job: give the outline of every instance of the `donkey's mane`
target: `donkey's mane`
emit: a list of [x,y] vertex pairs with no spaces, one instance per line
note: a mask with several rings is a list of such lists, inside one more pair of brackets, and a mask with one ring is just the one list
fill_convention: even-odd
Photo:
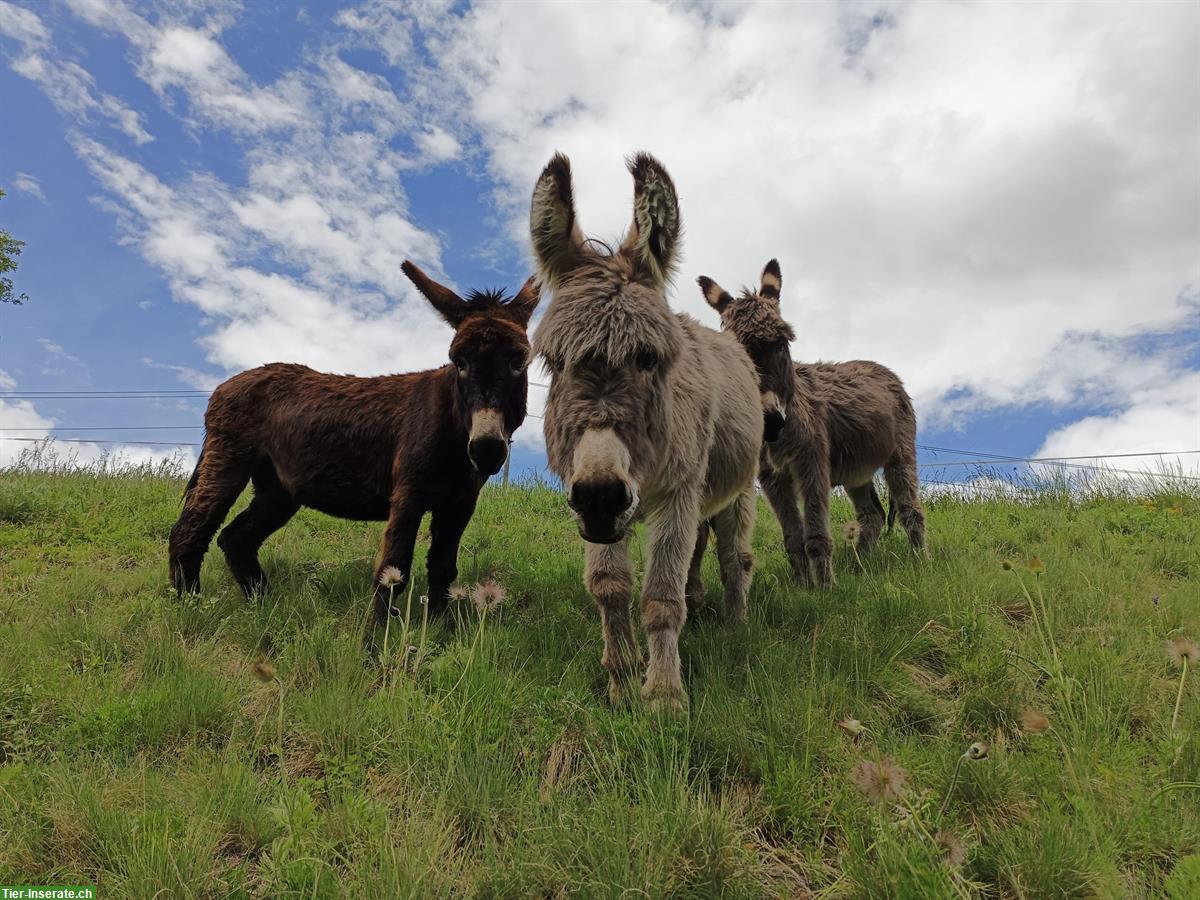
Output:
[[464,296],[464,301],[471,306],[473,312],[477,311],[481,312],[508,307],[516,296],[509,296],[503,288],[495,289],[471,290]]
[[796,338],[790,325],[781,317],[777,301],[762,297],[758,292],[749,288],[743,288],[737,301],[729,303],[722,315],[725,325],[744,343],[769,343],[783,339],[790,342]]

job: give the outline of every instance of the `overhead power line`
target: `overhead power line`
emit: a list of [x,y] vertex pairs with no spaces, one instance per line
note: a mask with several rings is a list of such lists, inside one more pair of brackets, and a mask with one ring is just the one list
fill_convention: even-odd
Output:
[[5,437],[0,440],[28,442],[43,442],[49,440],[66,443],[103,444],[135,445],[142,446],[198,447],[203,446],[199,443],[189,442],[157,441],[89,439],[85,438]]
[[0,427],[0,431],[6,432],[11,431],[136,431],[159,430],[175,430],[184,429],[193,430],[202,429],[204,425],[162,425],[158,426],[63,426],[41,427]]

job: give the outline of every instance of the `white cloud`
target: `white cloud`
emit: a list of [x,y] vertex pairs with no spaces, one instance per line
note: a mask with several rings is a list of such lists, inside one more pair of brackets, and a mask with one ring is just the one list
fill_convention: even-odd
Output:
[[[284,356],[328,369],[366,373],[409,369],[441,362],[448,334],[398,272],[405,256],[441,271],[442,240],[413,221],[402,182],[406,174],[443,163],[487,168],[507,248],[527,252],[528,194],[541,167],[556,148],[572,156],[581,221],[588,233],[613,238],[629,223],[630,184],[621,159],[636,148],[654,151],[677,179],[687,233],[674,305],[716,324],[691,282],[703,272],[731,287],[753,280],[769,256],[783,263],[785,312],[796,327],[800,358],[876,358],[894,367],[910,385],[925,424],[958,425],[983,408],[1101,406],[1112,429],[1138,409],[1159,409],[1155,385],[1185,383],[1194,369],[1179,352],[1145,350],[1145,339],[1193,325],[1200,279],[1200,181],[1198,177],[1200,8],[1194,4],[881,4],[648,4],[625,16],[601,4],[489,4],[454,12],[441,0],[399,6],[377,0],[337,14],[335,26],[270,83],[257,83],[221,41],[239,11],[229,2],[158,3],[146,11],[115,0],[67,0],[81,20],[127,38],[135,72],[196,132],[215,131],[239,173],[225,182],[203,173],[169,180],[89,135],[75,145],[119,209],[125,238],[168,277],[173,295],[206,313],[204,345],[213,366],[233,370]],[[67,63],[63,82],[45,70],[52,40],[38,16],[0,1],[0,29],[20,42],[40,84],[70,116],[101,112],[132,135],[143,134],[138,116]],[[380,75],[350,64],[363,45],[375,46],[392,70]],[[539,413],[542,391],[534,388],[529,409]]]
[[100,115],[140,145],[154,139],[142,126],[140,114],[115,97],[98,90],[92,75],[74,61],[62,58],[61,51],[51,46],[48,32],[38,16],[32,12],[0,0],[0,32],[20,42],[22,53],[11,60],[11,68],[18,74],[38,84],[61,112],[85,123],[93,113]]
[[[1200,373],[1192,372],[1168,382],[1144,386],[1131,393],[1128,407],[1112,414],[1090,416],[1050,432],[1035,455],[1039,457],[1087,456],[1115,453],[1139,453],[1154,454],[1200,450]],[[1127,457],[1117,459],[1081,461],[1115,468],[1156,473],[1166,471],[1200,478],[1200,452],[1176,455]]]
[[39,181],[35,176],[22,172],[16,172],[11,181],[11,187],[21,193],[28,194],[43,202],[47,202]]
[[458,141],[454,136],[437,126],[429,126],[426,130],[417,135],[417,144],[422,149],[424,157],[433,162],[442,162],[457,158],[461,152],[461,147]]
[[702,272],[728,284],[752,281],[770,256],[783,262],[785,311],[796,327],[801,358],[875,358],[895,366],[913,391],[925,422],[943,425],[979,408],[1130,398],[1124,370],[1138,359],[1124,339],[1194,322],[1187,297],[1200,283],[1200,180],[1195,176],[1200,134],[1194,110],[1200,106],[1200,8],[1193,4],[820,6],[813,4],[653,4],[628,17],[599,4],[480,5],[456,16],[408,15],[385,3],[371,3],[353,15],[387,58],[415,64],[411,35],[427,34],[427,91],[454,89],[457,100],[438,121],[478,129],[514,243],[526,247],[528,195],[539,170],[556,148],[572,156],[580,218],[589,234],[615,237],[629,221],[630,186],[621,157],[635,149],[650,149],[666,163],[679,188],[687,236],[674,305],[715,323],[691,282]]

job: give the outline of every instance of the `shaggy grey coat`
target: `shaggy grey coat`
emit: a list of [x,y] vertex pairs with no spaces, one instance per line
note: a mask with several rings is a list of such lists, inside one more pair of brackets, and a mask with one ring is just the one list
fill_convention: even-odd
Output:
[[743,619],[753,561],[750,545],[755,509],[753,485],[762,431],[756,372],[737,340],[669,310],[664,293],[679,245],[680,223],[675,187],[660,163],[641,153],[628,164],[635,183],[634,217],[628,234],[614,253],[584,238],[576,222],[569,161],[559,154],[546,166],[533,193],[530,230],[543,284],[553,297],[535,336],[534,347],[552,370],[544,427],[550,468],[562,478],[586,544],[586,584],[602,615],[610,699],[626,699],[642,658],[629,619],[633,577],[628,545],[630,525],[640,519],[646,521],[648,550],[641,609],[650,655],[642,696],[651,705],[677,709],[685,705],[677,643],[686,616],[685,587],[701,521],[714,520],[728,617]]
[[[926,521],[918,494],[915,439],[916,419],[912,403],[899,378],[890,369],[869,360],[834,363],[793,364],[788,346],[795,334],[780,313],[781,271],[773,259],[765,266],[758,291],[746,290],[736,299],[706,276],[697,280],[707,301],[721,316],[723,327],[737,335],[758,368],[763,409],[781,418],[778,437],[763,446],[759,476],[765,494],[780,522],[789,559],[796,577],[808,584],[833,585],[832,546],[828,524],[828,498],[832,486],[843,484],[855,508],[859,525],[858,550],[864,553],[872,547],[884,526],[884,512],[873,483],[874,473],[881,467],[891,495],[892,516],[897,514],[914,550],[924,550]],[[804,505],[803,518],[798,510],[798,498]]]

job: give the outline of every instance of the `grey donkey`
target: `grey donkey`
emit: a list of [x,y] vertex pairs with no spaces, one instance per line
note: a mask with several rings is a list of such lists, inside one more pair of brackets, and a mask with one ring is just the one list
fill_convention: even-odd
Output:
[[551,372],[544,426],[549,466],[565,483],[569,505],[585,544],[585,583],[601,613],[610,700],[619,704],[634,690],[642,656],[629,619],[633,579],[629,548],[630,528],[639,519],[646,523],[648,549],[640,618],[648,639],[649,660],[640,696],[653,708],[683,709],[687,702],[681,678],[678,639],[686,617],[685,586],[702,521],[713,521],[728,619],[743,620],[753,564],[751,541],[755,512],[754,480],[763,432],[756,373],[738,340],[670,310],[665,295],[680,246],[681,223],[676,189],[664,167],[650,155],[641,152],[627,162],[634,181],[633,222],[615,251],[584,237],[576,219],[570,164],[566,156],[555,155],[540,175],[532,195],[531,234],[542,285],[553,295],[533,342]]
[[[828,524],[828,498],[832,486],[843,485],[853,503],[859,524],[858,552],[869,552],[882,530],[886,518],[872,478],[881,466],[892,498],[888,526],[897,514],[914,550],[925,551],[925,516],[918,494],[916,458],[916,418],[912,403],[900,379],[890,369],[869,360],[834,363],[793,364],[789,345],[795,334],[780,312],[781,270],[776,259],[765,266],[757,291],[746,289],[736,299],[707,276],[697,279],[706,301],[720,314],[723,327],[740,340],[758,369],[766,444],[762,451],[759,481],[782,527],[785,546],[795,576],[807,585],[830,586],[834,583],[831,541]],[[798,494],[804,508],[803,518],[798,507]]]

